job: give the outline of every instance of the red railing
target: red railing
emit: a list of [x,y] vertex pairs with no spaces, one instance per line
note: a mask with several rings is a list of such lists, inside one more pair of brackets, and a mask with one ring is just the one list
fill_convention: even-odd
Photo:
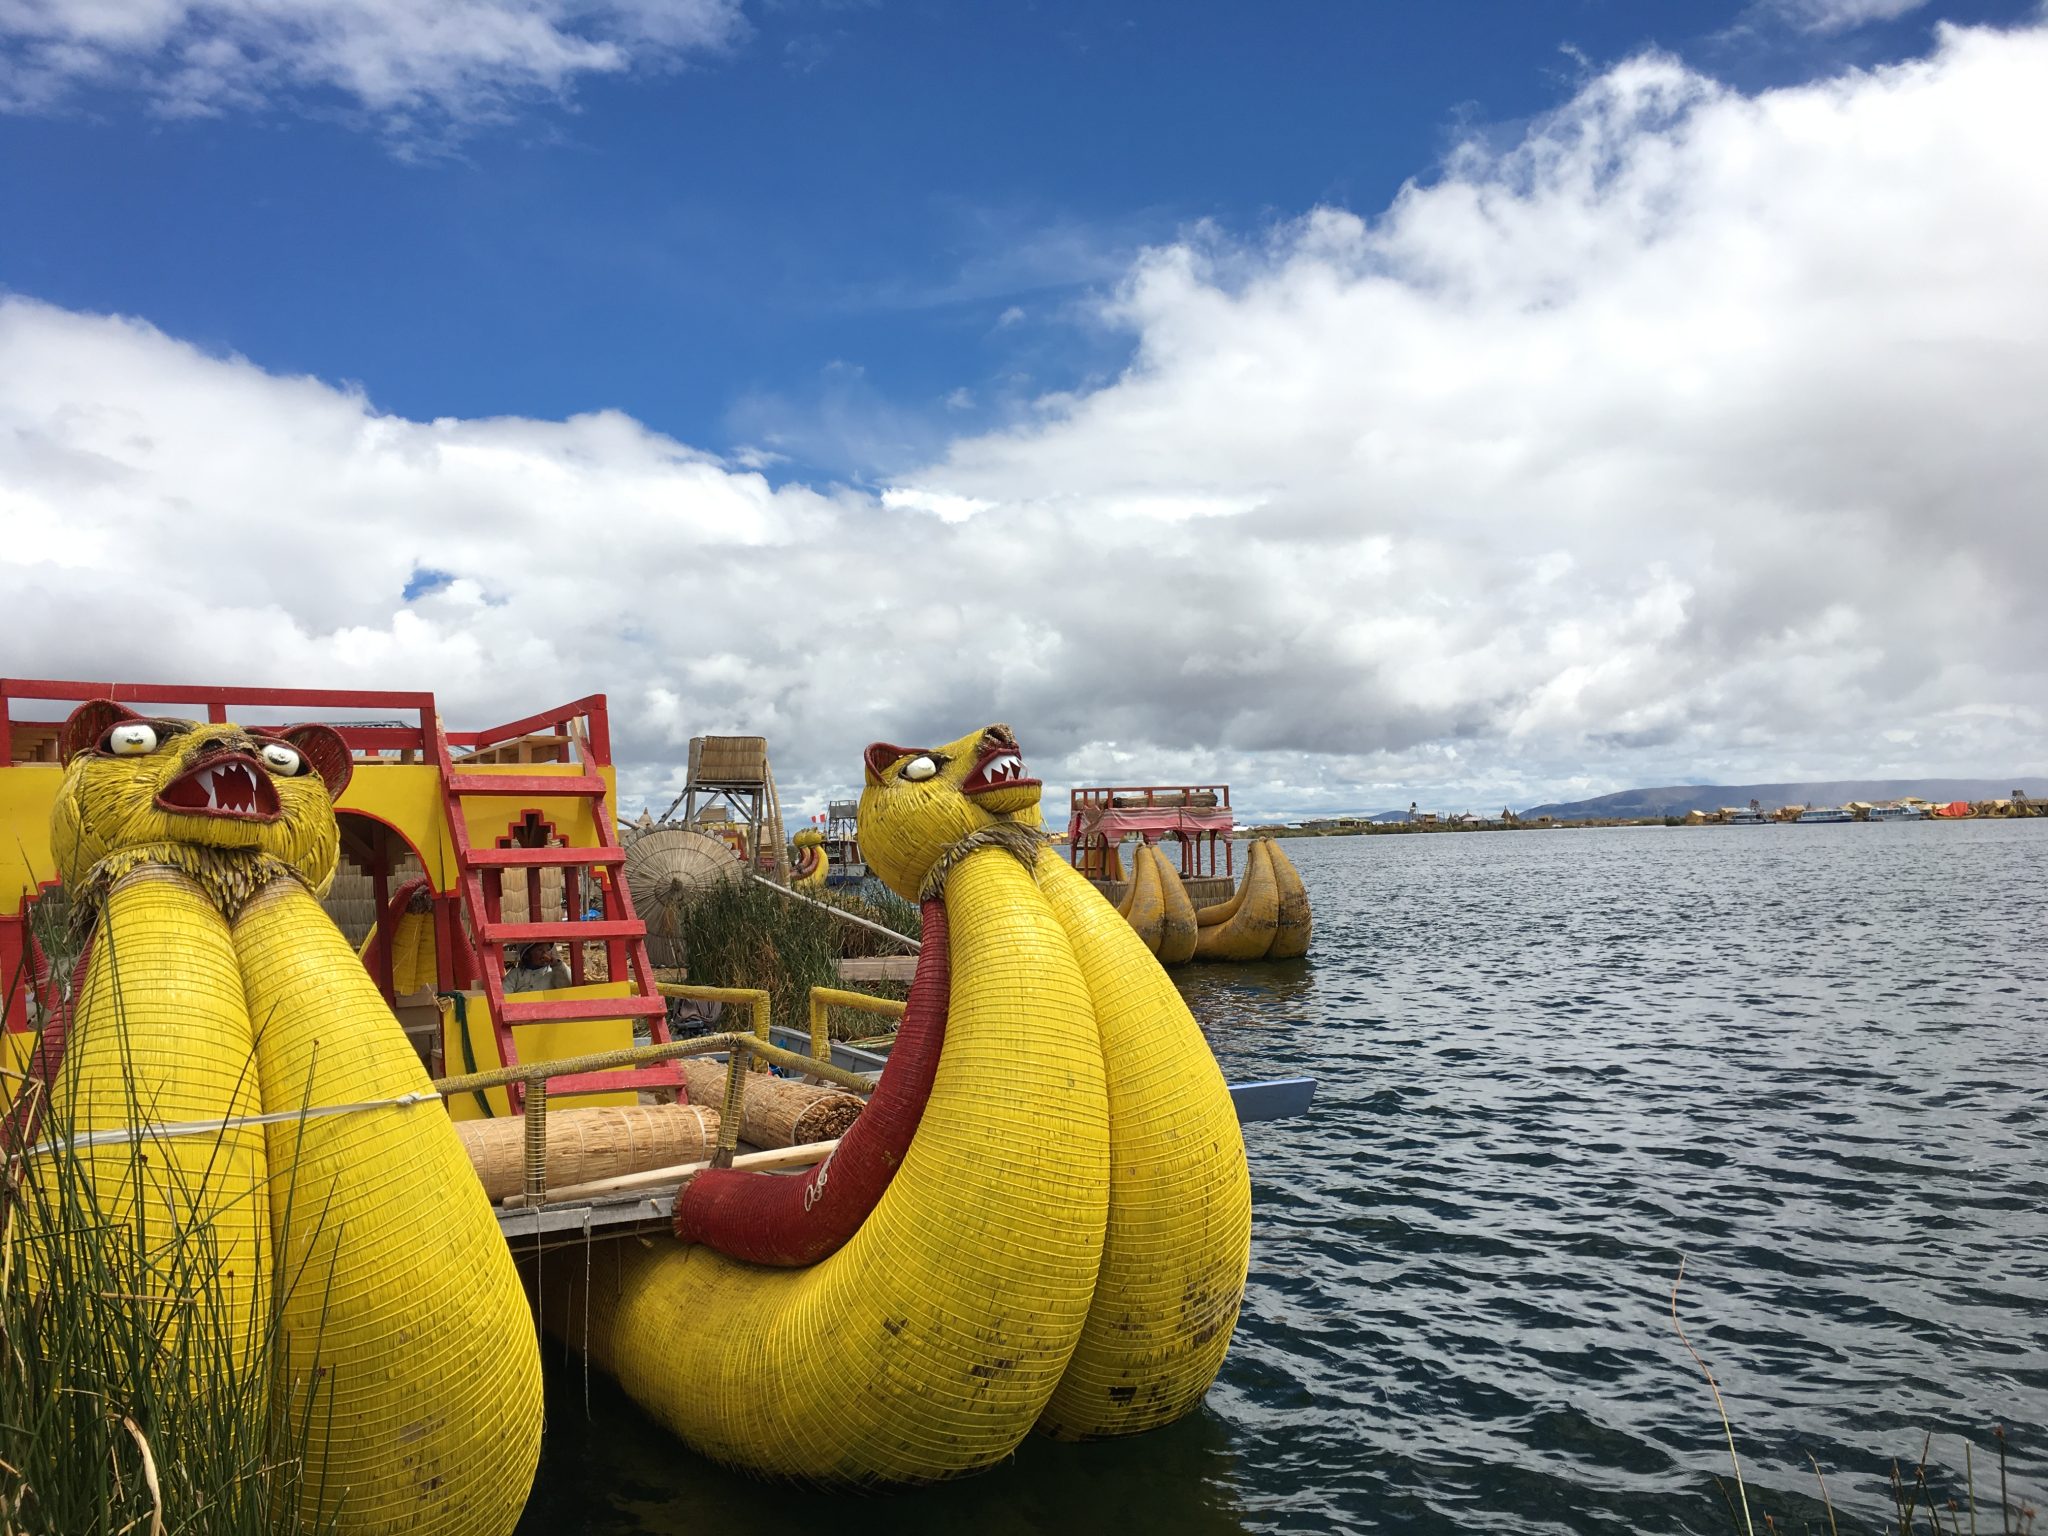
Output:
[[592,766],[611,766],[611,756],[606,697],[601,694],[593,694],[551,710],[477,732],[445,732],[449,746],[479,751],[529,735],[539,734],[570,735],[573,723],[580,718],[586,722],[589,759]]
[[[289,720],[256,722],[270,724],[328,723],[340,733],[353,752],[370,757],[393,752],[419,753],[418,762],[432,761],[431,732],[438,715],[432,692],[307,689],[64,681],[0,678],[0,768],[11,764],[15,700],[76,704],[104,697],[124,704],[198,707],[210,722],[226,722],[232,707],[255,705],[267,713],[289,713]],[[589,760],[595,766],[612,766],[606,697],[596,693],[516,721],[476,731],[444,733],[449,746],[474,752],[543,731],[568,736],[573,721],[584,719]],[[304,711],[398,711],[415,716],[414,724],[373,721],[328,721]],[[48,725],[58,722],[41,718],[18,723]]]
[[[231,708],[254,705],[266,713],[292,712],[289,721],[251,722],[270,724],[306,724],[319,718],[302,711],[356,710],[412,713],[415,724],[340,721],[333,724],[354,753],[370,755],[393,751],[426,754],[431,750],[428,734],[436,715],[432,693],[0,679],[0,744],[7,749],[3,767],[11,763],[15,701],[53,701],[75,705],[104,697],[127,705],[181,706],[203,710],[207,721],[218,723],[229,720]],[[21,723],[46,725],[57,723],[45,718]]]
[[[1077,815],[1084,804],[1097,804],[1118,809],[1210,810],[1228,812],[1230,808],[1230,786],[1221,784],[1198,784],[1192,785],[1094,786],[1073,789],[1070,793],[1070,808]],[[1214,804],[1207,806],[1194,805],[1192,797],[1204,794],[1214,796]],[[1140,801],[1140,805],[1118,804],[1119,800]]]

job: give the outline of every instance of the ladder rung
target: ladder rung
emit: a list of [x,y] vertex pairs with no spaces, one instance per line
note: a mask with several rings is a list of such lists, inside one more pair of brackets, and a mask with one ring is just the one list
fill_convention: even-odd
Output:
[[512,923],[485,923],[481,925],[481,939],[486,944],[528,943],[552,941],[577,942],[636,938],[645,936],[645,925],[637,920],[591,920]]
[[661,996],[634,996],[588,999],[540,999],[530,1002],[514,1001],[521,995],[514,993],[507,998],[502,1015],[507,1024],[546,1023],[630,1017],[657,1017],[665,1014],[666,1002]]
[[617,848],[577,848],[550,847],[542,848],[471,849],[466,860],[468,867],[530,867],[622,865],[625,860],[624,850]]
[[454,795],[595,795],[606,793],[604,781],[599,777],[581,775],[553,776],[515,774],[498,775],[451,773],[446,778],[447,789]]
[[685,1088],[685,1081],[679,1070],[671,1064],[662,1063],[647,1067],[572,1075],[550,1080],[548,1088],[550,1098],[579,1094],[622,1091],[647,1088]]

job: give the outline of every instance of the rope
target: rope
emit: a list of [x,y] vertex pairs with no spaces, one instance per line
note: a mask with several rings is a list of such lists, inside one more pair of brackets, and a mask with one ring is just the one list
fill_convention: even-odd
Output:
[[[478,1074],[478,1067],[469,1028],[465,994],[458,991],[437,993],[438,998],[452,999],[458,1031],[458,1037],[465,1070],[472,1075]],[[473,1096],[484,1118],[494,1118],[494,1113],[485,1092],[474,1091]]]
[[546,1117],[548,1091],[546,1079],[539,1079],[527,1084],[523,1108],[524,1124],[524,1154],[523,1181],[524,1191],[530,1200],[538,1201],[546,1187],[547,1124]]
[[674,1041],[661,1045],[626,1047],[575,1057],[548,1060],[436,1080],[433,1086],[443,1096],[504,1086],[509,1083],[602,1071],[689,1056],[722,1054],[741,1046],[766,1063],[787,1066],[864,1096],[873,1091],[874,1084],[864,1077],[768,1043],[749,1033],[724,1033]]
[[284,1123],[392,1108],[405,1108],[427,1103],[439,1103],[440,1095],[431,1091],[410,1093],[387,1099],[273,1112],[211,1121],[123,1127],[93,1131],[58,1141],[40,1142],[28,1150],[38,1155],[69,1149],[74,1150],[136,1141],[145,1138],[165,1138],[206,1134],[219,1135],[233,1129]]

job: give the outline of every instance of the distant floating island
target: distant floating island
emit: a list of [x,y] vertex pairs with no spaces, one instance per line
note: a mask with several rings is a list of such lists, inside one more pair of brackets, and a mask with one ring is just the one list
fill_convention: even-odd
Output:
[[1566,824],[1705,823],[1736,824],[2016,817],[2048,817],[2048,780],[2020,778],[1810,782],[1725,786],[1676,786],[1628,790],[1580,801],[1540,805],[1520,812],[1429,811],[1412,804],[1408,810],[1307,819],[1245,829],[1245,835],[1319,836],[1382,832],[1515,829]]
[[1729,807],[1748,807],[1753,800],[1769,814],[1782,807],[1847,807],[1859,802],[1872,805],[1915,799],[1937,806],[1961,801],[1974,805],[2012,799],[2048,799],[2048,779],[1974,779],[1865,780],[1720,786],[1678,786],[1627,790],[1576,802],[1540,805],[1519,813],[1523,821],[1548,817],[1556,821],[1659,819],[1699,812],[1709,815]]

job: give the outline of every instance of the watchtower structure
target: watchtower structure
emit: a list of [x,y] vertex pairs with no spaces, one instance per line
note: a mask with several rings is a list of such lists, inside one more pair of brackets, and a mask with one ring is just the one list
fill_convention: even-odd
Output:
[[686,787],[661,820],[665,825],[680,805],[683,825],[702,827],[706,808],[722,807],[727,819],[747,829],[746,851],[752,866],[783,884],[789,883],[789,864],[779,800],[769,764],[766,738],[758,736],[701,736],[689,740]]

